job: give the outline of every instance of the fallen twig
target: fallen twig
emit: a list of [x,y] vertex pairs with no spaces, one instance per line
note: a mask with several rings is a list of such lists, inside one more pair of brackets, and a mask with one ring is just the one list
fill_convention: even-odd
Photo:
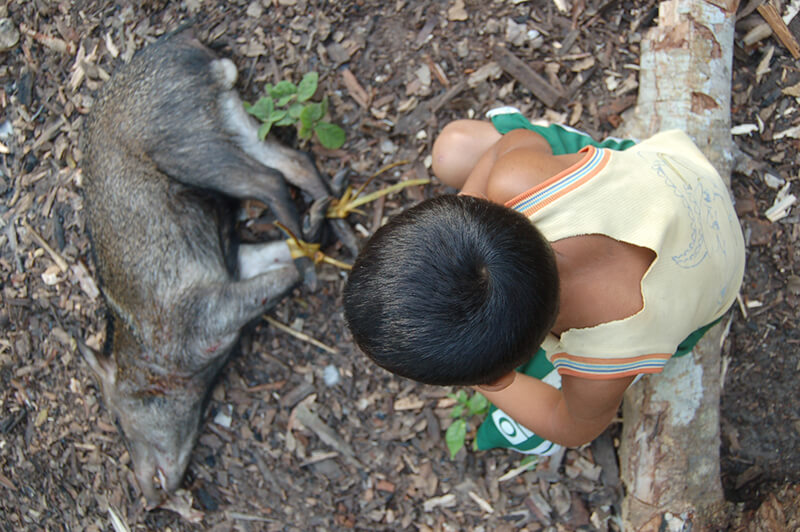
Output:
[[345,218],[352,213],[366,214],[364,212],[357,209],[358,207],[394,192],[410,186],[427,184],[431,181],[428,179],[420,179],[404,181],[395,184],[362,197],[360,195],[366,187],[374,178],[391,169],[401,165],[408,164],[409,161],[403,160],[385,166],[375,173],[353,193],[353,188],[348,186],[340,199],[334,199],[326,214],[327,218]]
[[758,6],[757,10],[769,25],[776,37],[788,50],[792,55],[794,59],[800,58],[800,45],[791,32],[783,20],[775,7],[771,3],[767,2]]
[[501,67],[505,71],[520,82],[520,83],[531,91],[532,95],[539,99],[549,108],[554,108],[560,105],[562,101],[562,95],[549,83],[532,69],[523,61],[510,51],[501,46],[495,46],[493,53],[493,58]]
[[498,479],[498,483],[513,479],[519,475],[535,468],[538,462],[537,460],[533,460],[533,461],[522,464],[508,471],[500,477]]
[[37,242],[51,257],[62,273],[66,273],[69,268],[68,263],[46,242],[44,238],[39,235],[24,218],[21,222],[25,228]]
[[34,39],[34,40],[51,49],[58,52],[72,55],[77,51],[74,43],[65,41],[59,38],[50,36],[39,32],[31,28],[24,24],[19,24],[20,31]]
[[276,328],[325,351],[336,355],[340,353],[337,350],[332,348],[313,338],[301,332],[295,330],[268,315],[264,315],[263,317],[268,323]]
[[354,452],[348,443],[343,440],[314,413],[307,407],[305,402],[301,402],[294,410],[292,414],[295,419],[308,429],[315,433],[323,442],[331,447],[339,453],[349,462],[357,467],[362,468],[363,466],[356,457]]
[[130,532],[130,530],[126,523],[123,520],[116,509],[110,505],[108,507],[108,513],[113,527],[116,532]]
[[232,519],[246,521],[254,522],[277,523],[281,522],[277,520],[260,516],[246,514],[238,512],[227,512],[228,517]]

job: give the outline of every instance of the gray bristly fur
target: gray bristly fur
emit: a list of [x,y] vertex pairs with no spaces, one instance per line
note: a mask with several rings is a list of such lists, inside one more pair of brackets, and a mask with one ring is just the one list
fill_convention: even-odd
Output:
[[283,178],[320,200],[330,193],[307,156],[274,143],[257,143],[255,123],[244,112],[233,86],[237,73],[232,61],[218,58],[187,30],[163,38],[140,51],[105,84],[88,118],[84,141],[84,197],[97,269],[111,316],[106,357],[82,346],[83,354],[98,377],[107,407],[111,410],[128,445],[139,484],[151,508],[179,486],[199,430],[204,400],[211,384],[237,340],[241,327],[275,304],[300,280],[284,242],[268,244],[256,252],[248,248],[247,278],[238,278],[239,258],[232,228],[236,199],[253,198],[264,201],[287,227],[300,234],[300,224]]

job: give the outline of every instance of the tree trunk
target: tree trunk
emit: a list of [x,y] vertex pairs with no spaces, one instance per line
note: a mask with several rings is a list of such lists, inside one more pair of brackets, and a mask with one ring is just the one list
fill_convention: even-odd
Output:
[[[723,325],[718,325],[708,332],[695,349],[694,354],[670,360],[662,374],[643,378],[626,392],[623,408],[624,423],[620,452],[621,477],[627,491],[621,510],[626,530],[681,530],[710,528],[724,502],[720,480],[719,457],[720,341]],[[731,72],[735,15],[738,0],[668,0],[660,3],[658,25],[642,40],[639,96],[632,116],[625,117],[622,134],[643,139],[659,131],[675,128],[688,132],[729,186],[733,157],[730,117]]]

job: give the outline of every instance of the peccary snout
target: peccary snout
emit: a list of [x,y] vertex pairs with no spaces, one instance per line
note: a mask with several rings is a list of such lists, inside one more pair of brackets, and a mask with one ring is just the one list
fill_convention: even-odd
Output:
[[134,379],[118,379],[118,368],[113,358],[99,356],[84,344],[79,344],[83,355],[96,375],[101,386],[105,404],[110,411],[128,449],[136,478],[150,508],[157,506],[167,493],[173,492],[179,487],[190,458],[200,425],[205,388],[205,382],[179,383],[179,378],[172,376],[161,380],[153,378],[140,386],[136,381],[148,381],[143,373]]

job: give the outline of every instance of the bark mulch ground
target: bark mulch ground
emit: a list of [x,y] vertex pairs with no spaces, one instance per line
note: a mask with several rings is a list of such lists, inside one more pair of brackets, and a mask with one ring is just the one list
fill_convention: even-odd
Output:
[[[430,178],[430,148],[437,133],[450,119],[480,116],[495,105],[514,104],[526,114],[572,125],[600,137],[613,131],[636,100],[640,38],[656,17],[656,0],[456,1],[292,0],[142,2],[22,0],[0,6],[0,77],[0,504],[0,529],[95,530],[329,530],[352,528],[375,530],[618,530],[619,483],[615,453],[617,424],[592,444],[530,465],[511,452],[462,450],[451,460],[443,438],[454,402],[446,390],[400,380],[373,366],[354,348],[343,322],[340,299],[345,274],[331,266],[321,266],[318,290],[299,288],[272,313],[273,318],[327,346],[323,349],[263,321],[254,325],[215,387],[176,511],[145,512],[127,453],[76,346],[76,338],[101,347],[105,337],[105,311],[96,283],[82,208],[79,135],[94,94],[116,67],[147,43],[191,18],[201,39],[238,64],[242,98],[254,101],[265,84],[317,71],[334,120],[347,131],[347,143],[337,151],[312,147],[321,171],[332,176],[345,169],[355,187],[385,166],[406,160],[372,180],[367,192],[412,178]],[[796,384],[800,363],[797,309],[800,299],[798,214],[790,204],[785,216],[771,221],[764,215],[776,200],[790,196],[797,180],[799,71],[789,52],[772,37],[743,41],[763,21],[748,3],[738,26],[732,102],[737,144],[745,156],[731,181],[748,243],[748,272],[722,353],[726,370],[722,407],[722,470],[727,495],[740,512],[735,527],[796,528],[800,503],[800,400]],[[447,190],[435,181],[427,187],[411,187],[376,202],[348,220],[361,236],[371,234],[386,219],[424,198]],[[244,230],[256,238],[272,227],[262,208],[250,203]],[[353,258],[335,244],[326,251],[344,260]],[[479,420],[469,420],[468,445]]]

